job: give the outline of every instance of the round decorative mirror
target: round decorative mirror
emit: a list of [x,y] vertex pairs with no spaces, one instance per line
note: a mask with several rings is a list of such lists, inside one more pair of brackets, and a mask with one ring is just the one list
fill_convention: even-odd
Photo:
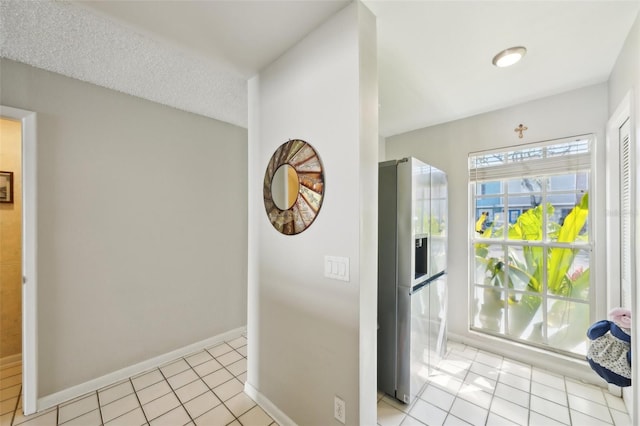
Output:
[[279,147],[272,156],[265,172],[263,191],[263,195],[266,212],[271,223],[276,230],[286,235],[294,235],[302,232],[309,227],[316,217],[322,204],[324,191],[324,179],[322,163],[318,155],[312,146],[302,139],[290,140]]

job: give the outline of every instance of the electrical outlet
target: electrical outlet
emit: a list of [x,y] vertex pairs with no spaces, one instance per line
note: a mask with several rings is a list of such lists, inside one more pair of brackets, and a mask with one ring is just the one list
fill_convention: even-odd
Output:
[[334,400],[334,417],[339,421],[344,424],[346,423],[346,408],[344,400],[335,395]]

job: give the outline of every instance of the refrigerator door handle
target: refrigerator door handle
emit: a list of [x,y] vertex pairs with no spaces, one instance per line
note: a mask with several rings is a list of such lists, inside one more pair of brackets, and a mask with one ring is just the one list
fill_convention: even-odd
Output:
[[415,286],[411,289],[410,294],[412,295],[420,291],[428,285],[436,280],[442,276],[447,272],[443,270],[432,276],[427,279],[421,283]]

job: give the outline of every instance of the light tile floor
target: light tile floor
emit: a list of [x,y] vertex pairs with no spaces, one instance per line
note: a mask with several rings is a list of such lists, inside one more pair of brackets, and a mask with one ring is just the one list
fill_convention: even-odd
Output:
[[378,393],[378,426],[413,425],[484,425],[491,426],[500,425],[563,426],[604,425],[631,426],[631,422],[621,398],[613,396],[604,388],[582,383],[575,380],[454,342],[449,342],[446,356],[431,373],[428,381],[412,404],[405,405],[386,395]]
[[[141,374],[28,417],[21,415],[21,364],[0,367],[0,426],[97,425],[120,425],[124,426],[147,425],[194,425],[271,426],[276,424],[254,401],[242,392],[246,374],[246,340],[245,336],[174,361],[159,368]],[[569,425],[573,426],[594,425],[632,426],[621,399],[611,395],[602,388],[581,383],[574,380],[450,341],[447,356],[433,371],[419,398],[410,405],[404,405],[385,395],[378,394],[378,426],[408,425],[538,425],[542,426]]]
[[88,426],[135,426],[146,425],[157,426],[197,425],[268,426],[277,424],[256,403],[243,392],[247,366],[246,336],[238,338],[179,359],[160,367],[75,399],[39,413],[26,417],[21,414],[21,375],[22,369],[20,364],[0,368],[0,426],[20,425],[25,426],[71,425]]

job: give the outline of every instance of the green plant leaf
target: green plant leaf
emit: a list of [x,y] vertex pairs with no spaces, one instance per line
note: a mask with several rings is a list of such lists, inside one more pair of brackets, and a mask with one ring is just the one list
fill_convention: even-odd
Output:
[[[572,280],[567,274],[579,249],[557,247],[549,248],[538,246],[523,245],[521,251],[510,249],[508,255],[509,266],[505,269],[501,260],[496,258],[486,258],[489,252],[487,244],[476,244],[477,263],[486,265],[487,276],[486,284],[505,289],[522,288],[522,283],[526,283],[525,291],[541,294],[544,290],[542,281],[545,255],[547,258],[547,288],[551,293],[588,301],[590,274],[589,267]],[[507,224],[496,228],[494,224],[487,228],[482,236],[486,238],[493,237],[497,239],[504,235],[506,226],[509,240],[543,241],[543,213],[550,217],[554,211],[554,206],[548,203],[545,208],[542,204],[521,214],[515,224]],[[541,306],[542,298],[533,294],[510,294],[508,298],[509,327],[508,334],[519,337],[531,327],[531,322]],[[547,226],[547,237],[560,243],[570,243],[589,238],[579,235],[588,217],[588,193],[581,200],[567,216],[562,224],[548,221]],[[570,309],[571,323],[556,332],[553,340],[555,345],[563,337],[572,342],[584,339],[584,330],[576,330],[572,323],[581,324],[588,320],[588,310],[581,306]],[[481,309],[486,322],[493,311],[497,319],[503,307],[502,303],[493,302],[485,304]],[[574,304],[554,302],[550,315],[554,317],[564,318],[563,307],[574,306]],[[531,329],[531,339],[538,335],[542,339],[541,328],[543,324],[539,323]]]
[[[563,281],[567,272],[571,266],[575,257],[576,250],[568,248],[551,248],[548,269],[548,287],[551,292],[555,294],[562,294],[563,285]],[[587,219],[588,215],[588,192],[582,198],[580,204],[576,205],[566,217],[558,233],[558,237],[557,241],[560,243],[570,243],[575,242]]]

